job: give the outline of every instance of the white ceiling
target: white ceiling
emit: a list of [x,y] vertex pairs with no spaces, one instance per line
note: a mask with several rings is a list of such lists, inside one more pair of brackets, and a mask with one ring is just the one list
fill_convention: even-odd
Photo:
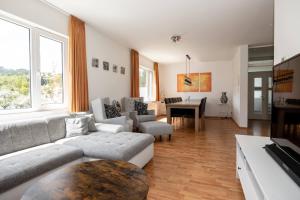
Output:
[[[45,0],[53,5],[80,18],[96,28],[105,35],[122,44],[135,49],[145,56],[157,62],[163,63],[182,62],[185,58],[185,54],[190,54],[192,58],[201,61],[226,60],[232,58],[236,46],[244,44],[256,45],[257,44],[273,44],[273,0]],[[182,42],[175,44],[171,42],[170,37],[174,34],[182,34]]]

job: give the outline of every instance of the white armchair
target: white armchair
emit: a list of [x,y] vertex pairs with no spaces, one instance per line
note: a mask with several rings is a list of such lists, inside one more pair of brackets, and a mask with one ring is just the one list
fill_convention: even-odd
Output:
[[135,112],[135,101],[138,101],[143,102],[143,97],[136,98],[130,97],[124,97],[121,102],[123,111],[129,113],[130,115],[130,117],[133,121],[133,125],[136,129],[137,128],[139,127],[139,123],[144,122],[151,121],[156,121],[155,110],[150,110],[146,111],[149,113],[146,115],[138,115],[136,110]]
[[104,104],[106,104],[110,105],[110,101],[109,97],[104,97],[106,98],[98,98],[92,101],[91,104],[93,113],[95,117],[96,125],[96,126],[100,124],[113,124],[122,125],[123,127],[123,131],[125,131],[132,132],[133,126],[133,119],[132,121],[129,117],[129,113],[121,113],[122,116],[121,117],[111,118],[108,119],[105,112]]

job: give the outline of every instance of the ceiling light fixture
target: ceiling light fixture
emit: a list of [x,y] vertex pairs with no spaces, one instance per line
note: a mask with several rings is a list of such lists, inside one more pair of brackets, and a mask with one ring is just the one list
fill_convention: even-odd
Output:
[[186,72],[184,82],[185,85],[190,86],[192,85],[192,81],[190,77],[190,62],[191,58],[187,53],[186,58]]
[[182,37],[180,36],[182,35],[172,35],[174,36],[170,36],[172,37],[170,38],[172,42],[176,43],[180,41]]

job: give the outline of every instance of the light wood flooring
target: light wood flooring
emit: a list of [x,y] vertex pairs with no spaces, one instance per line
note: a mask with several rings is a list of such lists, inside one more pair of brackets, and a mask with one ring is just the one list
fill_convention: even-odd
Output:
[[[196,134],[193,129],[193,124],[185,124],[185,127],[178,126],[173,135],[171,143],[165,137],[162,142],[159,141],[155,142],[155,155],[153,159],[145,168],[150,184],[150,188],[148,196],[148,200],[203,200],[240,200],[244,199],[242,189],[238,179],[236,179],[235,166],[235,134],[269,135],[268,122],[263,123],[259,126],[260,122],[250,121],[250,129],[241,129],[230,119],[212,119],[210,118],[206,120],[206,129]],[[160,120],[164,121],[167,119],[163,118]]]

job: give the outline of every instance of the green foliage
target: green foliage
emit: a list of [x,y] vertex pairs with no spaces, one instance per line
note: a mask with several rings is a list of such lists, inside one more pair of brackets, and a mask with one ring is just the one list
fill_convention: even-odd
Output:
[[[31,108],[30,93],[30,70],[20,69],[15,70],[2,67],[0,67],[0,110],[12,109],[27,108]],[[42,73],[41,76],[41,97],[42,103],[62,103],[63,91],[62,78],[62,74]]]
[[30,100],[29,96],[30,80],[29,71],[24,69],[21,69],[13,70],[0,67],[0,109],[24,108],[30,107]]
[[42,73],[41,79],[41,83],[42,101],[45,102],[50,101],[50,103],[63,103],[61,102],[62,94],[62,75],[60,74]]

